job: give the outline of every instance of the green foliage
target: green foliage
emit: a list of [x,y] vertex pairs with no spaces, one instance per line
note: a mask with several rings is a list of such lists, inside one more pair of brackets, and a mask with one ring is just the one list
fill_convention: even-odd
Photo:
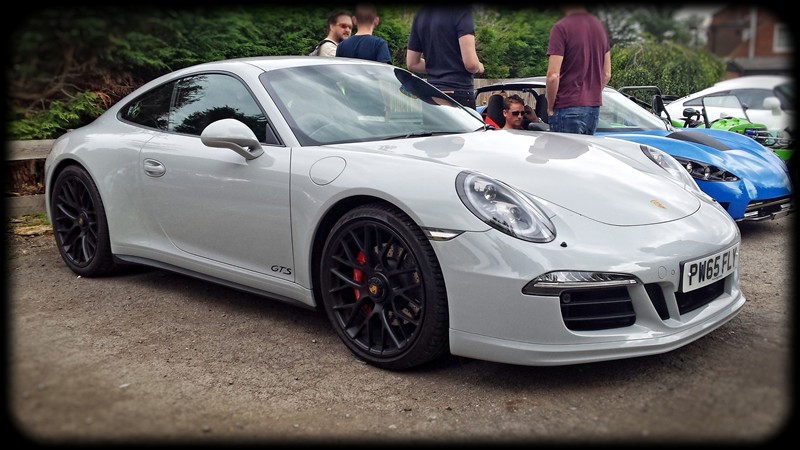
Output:
[[657,42],[650,40],[643,43],[612,49],[612,77],[609,84],[615,87],[643,85],[657,85],[664,94],[683,96],[703,89],[720,80],[724,74],[725,64],[719,58],[704,50],[693,50],[671,42]]
[[674,15],[680,5],[676,5],[669,3],[652,6],[645,6],[636,9],[633,14],[633,20],[640,25],[642,33],[646,36],[652,36],[659,41],[667,40],[671,42],[686,45],[689,43],[691,36],[690,31],[686,23],[674,19]]
[[480,78],[514,78],[544,75],[548,66],[546,53],[550,29],[555,21],[561,16],[557,10],[542,9],[480,8],[475,11],[474,17],[476,25],[476,43],[479,56],[487,71]]
[[379,11],[380,23],[374,30],[373,34],[386,40],[390,51],[392,63],[397,66],[405,67],[405,57],[408,37],[413,17],[414,9],[399,7],[387,7],[381,8],[379,5]]
[[[10,79],[8,128],[11,139],[40,139],[57,137],[67,129],[85,125],[125,95],[145,82],[174,70],[202,62],[241,57],[280,55],[306,55],[327,32],[326,16],[339,5],[278,7],[241,4],[220,7],[98,7],[44,8],[21,20],[13,35],[5,78]],[[609,28],[612,45],[612,85],[658,85],[664,93],[679,95],[696,91],[720,80],[724,66],[712,54],[675,44],[673,40],[685,35],[669,17],[670,8],[646,10],[632,17],[633,8],[613,8],[604,13]],[[545,75],[547,67],[546,53],[550,28],[562,14],[555,6],[530,8],[477,5],[473,6],[478,54],[486,69],[483,78],[513,78]],[[413,16],[419,5],[378,5],[380,23],[373,33],[387,40],[394,65],[405,67],[405,50]],[[635,34],[636,23],[658,38]],[[354,4],[343,7],[353,11]]]
[[15,110],[14,118],[9,122],[7,131],[9,140],[50,139],[63,133],[70,128],[74,128],[95,118],[104,112],[104,106],[101,96],[93,92],[82,92],[67,101],[53,101],[46,110],[27,114],[20,110]]

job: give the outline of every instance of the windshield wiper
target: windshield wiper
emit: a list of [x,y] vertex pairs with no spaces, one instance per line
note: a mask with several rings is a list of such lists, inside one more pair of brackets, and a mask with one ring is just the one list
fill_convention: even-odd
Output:
[[412,132],[405,134],[397,135],[384,138],[381,140],[405,139],[415,137],[428,137],[436,135],[453,134],[453,132],[447,131],[436,132],[426,131],[418,131],[416,132]]

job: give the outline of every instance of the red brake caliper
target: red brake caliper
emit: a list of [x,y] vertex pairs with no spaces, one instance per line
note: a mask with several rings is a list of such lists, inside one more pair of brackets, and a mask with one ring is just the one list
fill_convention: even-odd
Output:
[[[353,269],[353,280],[359,283],[362,282],[363,274],[362,270],[358,269]],[[372,308],[370,304],[364,303],[361,308],[362,313],[366,318],[371,314]],[[356,259],[359,264],[364,265],[366,261],[365,255],[363,251],[359,251]],[[360,297],[360,292],[358,289],[354,289],[355,300],[358,301]]]
[[[359,269],[353,269],[353,277],[354,281],[360,283],[362,279],[363,272]],[[365,255],[363,251],[359,251],[356,259],[358,263],[362,265],[365,264]],[[354,289],[355,299],[359,300],[360,296],[360,292],[358,289]]]

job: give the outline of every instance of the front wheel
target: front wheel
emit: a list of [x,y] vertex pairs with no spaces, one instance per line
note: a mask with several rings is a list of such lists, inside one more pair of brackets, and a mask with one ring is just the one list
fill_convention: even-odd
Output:
[[95,183],[84,169],[77,166],[68,166],[59,174],[53,186],[51,197],[52,225],[57,247],[64,261],[72,271],[82,276],[102,276],[110,273],[115,267],[110,244],[107,221],[102,201]]
[[339,219],[331,231],[323,248],[320,269],[320,281],[325,310],[338,335],[352,352],[365,361],[377,367],[394,370],[407,369],[435,359],[447,350],[448,317],[446,291],[443,276],[433,249],[423,233],[408,216],[391,207],[375,204],[356,208]]

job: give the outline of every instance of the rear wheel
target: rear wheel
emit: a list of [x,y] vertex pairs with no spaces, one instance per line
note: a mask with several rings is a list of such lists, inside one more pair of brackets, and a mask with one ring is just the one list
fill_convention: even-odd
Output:
[[87,172],[78,166],[68,166],[59,174],[53,186],[51,197],[52,225],[57,247],[63,259],[72,271],[82,276],[100,276],[110,273],[115,267],[110,244],[108,226],[103,204],[96,186]]
[[370,364],[384,369],[401,370],[422,364],[438,357],[447,350],[448,318],[446,292],[442,273],[432,247],[418,226],[407,216],[396,209],[381,205],[370,205],[354,209],[338,220],[325,243],[321,260],[321,287],[325,310],[337,333],[351,351]]

